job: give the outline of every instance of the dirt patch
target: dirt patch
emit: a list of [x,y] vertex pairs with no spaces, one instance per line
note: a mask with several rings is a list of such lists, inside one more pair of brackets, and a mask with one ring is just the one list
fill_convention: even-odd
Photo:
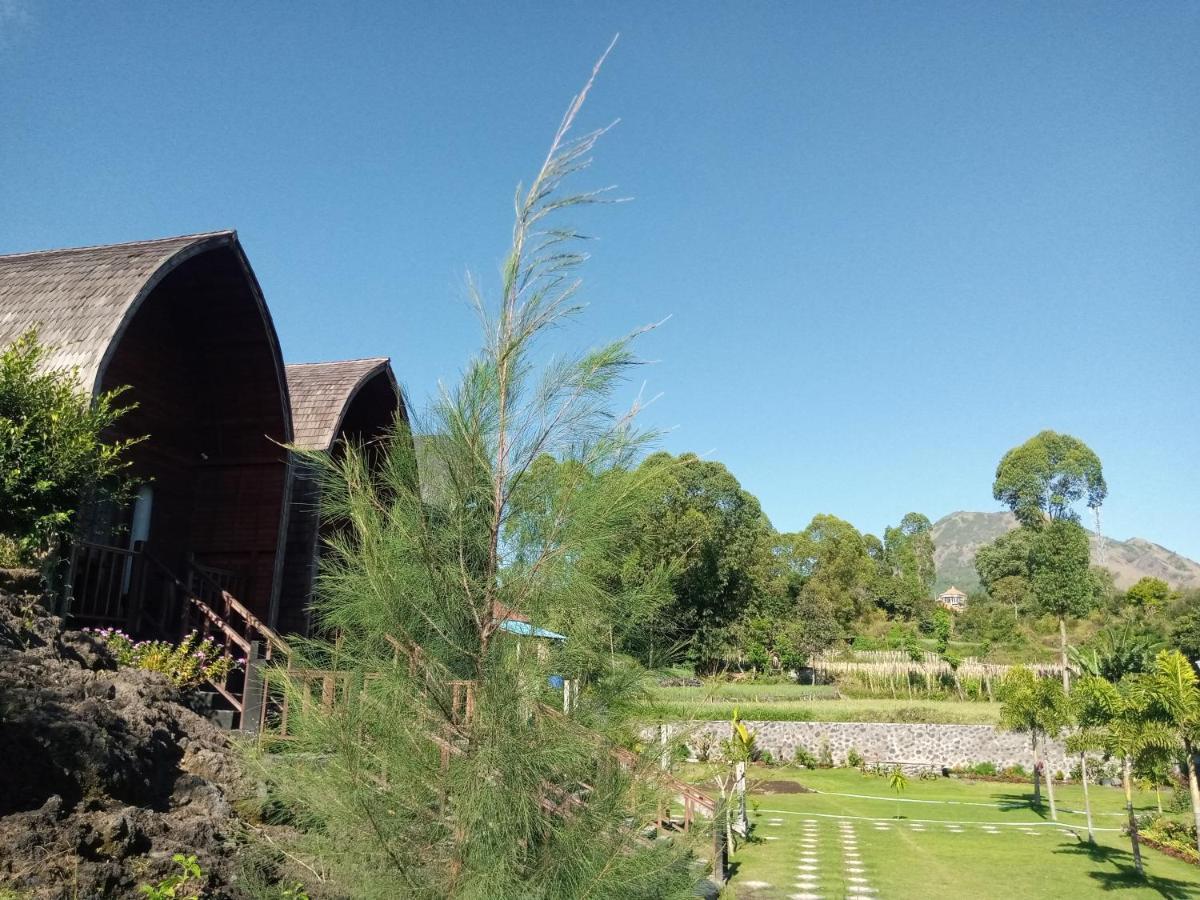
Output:
[[793,794],[816,793],[798,782],[787,780],[769,780],[767,781],[753,781],[748,784],[748,788],[751,792],[769,794]]
[[239,825],[231,804],[253,794],[253,787],[242,780],[238,759],[226,733],[188,707],[183,696],[161,675],[118,668],[104,646],[88,633],[69,631],[42,606],[34,582],[7,574],[0,581],[0,797],[0,886],[29,898],[134,897],[138,884],[155,882],[173,871],[172,853],[195,853],[208,879],[207,898],[239,897],[236,887]]

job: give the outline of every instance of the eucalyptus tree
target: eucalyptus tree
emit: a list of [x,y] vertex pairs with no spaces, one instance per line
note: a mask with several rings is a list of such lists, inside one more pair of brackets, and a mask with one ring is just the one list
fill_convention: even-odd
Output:
[[1098,510],[1108,493],[1099,457],[1084,443],[1073,436],[1045,430],[1007,452],[997,466],[992,495],[1009,507],[1022,527],[1035,533],[1031,557],[1031,583],[1039,604],[1059,620],[1060,654],[1064,691],[1069,687],[1066,620],[1086,613],[1094,595],[1087,534],[1079,524],[1079,515],[1075,507],[1082,500],[1090,510]]
[[1027,667],[1019,666],[1011,670],[1002,684],[1000,723],[1003,728],[1029,734],[1034,758],[1033,786],[1035,803],[1041,803],[1039,773],[1045,773],[1051,818],[1057,822],[1057,813],[1052,776],[1045,763],[1045,747],[1047,740],[1058,737],[1071,722],[1071,709],[1065,692],[1056,680],[1039,677]]
[[[319,634],[337,635],[336,641],[311,640],[294,647],[295,667],[277,673],[293,695],[290,742],[263,768],[275,799],[299,828],[292,854],[328,874],[331,895],[371,898],[664,898],[690,895],[692,882],[680,847],[646,840],[638,832],[662,799],[654,785],[657,762],[613,753],[616,743],[633,744],[639,719],[640,672],[611,654],[611,628],[635,628],[669,585],[650,579],[631,591],[606,583],[582,557],[614,558],[640,504],[638,479],[596,477],[613,469],[629,470],[648,437],[634,426],[634,412],[613,414],[611,393],[637,361],[627,338],[539,367],[540,339],[578,313],[579,234],[555,216],[604,199],[602,193],[564,194],[564,181],[585,168],[603,129],[573,138],[572,129],[596,72],[572,101],[537,176],[517,196],[512,241],[494,304],[473,288],[484,329],[483,345],[455,386],[443,388],[423,420],[422,464],[437,484],[422,484],[414,447],[400,422],[383,453],[350,447],[337,456],[309,454],[323,479],[322,511],[333,524],[314,601]],[[535,463],[547,457],[569,462],[522,508],[536,511],[536,527],[509,527]],[[335,668],[346,693],[341,703],[308,702],[304,667]],[[553,711],[546,681],[554,673],[583,683],[569,716]],[[510,633],[513,621],[564,631],[567,642],[531,653],[535,638]]]

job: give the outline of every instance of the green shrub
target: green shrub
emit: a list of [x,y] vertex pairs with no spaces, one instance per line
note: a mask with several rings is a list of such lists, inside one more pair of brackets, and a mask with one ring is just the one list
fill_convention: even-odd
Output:
[[[162,879],[154,885],[140,884],[137,890],[151,900],[199,900],[200,896],[199,890],[202,886],[203,873],[195,855],[185,855],[177,852],[172,858],[177,865],[179,871]],[[192,881],[196,884],[193,889]]]
[[802,746],[798,746],[795,750],[794,757],[794,762],[804,768],[814,769],[818,768],[818,761],[815,755]]
[[1175,850],[1192,863],[1200,863],[1200,855],[1196,847],[1196,826],[1192,823],[1173,820],[1164,816],[1153,815],[1139,821],[1139,829],[1142,836]]
[[82,498],[87,494],[120,495],[124,488],[125,452],[136,440],[105,442],[100,436],[131,408],[116,405],[121,390],[90,396],[80,385],[76,371],[46,369],[49,349],[39,342],[36,330],[30,330],[0,352],[0,532],[16,540],[25,554],[47,550],[67,532]]
[[856,748],[852,747],[847,751],[846,762],[849,767],[861,769],[864,766],[865,762],[863,758],[859,753]]
[[966,769],[971,774],[982,776],[995,776],[998,772],[997,766],[992,762],[986,761],[972,765]]
[[165,675],[177,686],[183,688],[196,687],[208,680],[219,684],[239,664],[223,654],[221,648],[209,638],[201,639],[194,630],[177,645],[166,641],[135,641],[121,630],[110,628],[88,629],[100,637],[115,657],[119,665],[159,672]]
[[22,556],[18,542],[12,538],[4,534],[0,534],[0,569],[11,569],[20,567],[22,563]]
[[818,764],[820,768],[833,768],[834,765],[830,745],[827,737],[823,735],[820,741],[818,749]]

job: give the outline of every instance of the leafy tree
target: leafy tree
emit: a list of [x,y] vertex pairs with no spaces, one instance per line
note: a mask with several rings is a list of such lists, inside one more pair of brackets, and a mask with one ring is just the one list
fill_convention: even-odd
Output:
[[833,616],[843,628],[868,609],[872,599],[870,589],[874,566],[863,537],[850,523],[831,515],[817,514],[803,532],[791,536],[793,558],[801,577],[800,599],[803,605],[832,610]]
[[1093,605],[1095,583],[1090,572],[1090,550],[1086,532],[1076,522],[1060,519],[1045,526],[1036,535],[1033,553],[1033,592],[1039,606],[1058,619],[1060,638],[1060,660],[1063,667],[1064,690],[1068,685],[1068,657],[1066,619],[1084,615]]
[[25,554],[47,549],[68,531],[76,512],[87,497],[99,493],[120,494],[127,451],[137,440],[107,440],[104,433],[132,407],[118,405],[123,389],[103,393],[92,398],[81,388],[76,371],[47,369],[48,348],[39,342],[36,330],[28,331],[0,353],[0,532],[16,540]]
[[945,609],[939,609],[933,615],[934,631],[937,643],[937,653],[943,657],[947,654],[952,633],[953,625],[951,614]]
[[1127,602],[1142,609],[1158,609],[1165,608],[1173,598],[1173,593],[1169,584],[1161,579],[1147,576],[1142,578],[1127,590],[1126,597]]
[[1088,446],[1075,437],[1046,430],[1006,453],[997,468],[992,495],[1007,505],[1024,528],[1036,532],[1030,557],[1032,589],[1042,607],[1058,617],[1064,689],[1068,686],[1066,619],[1086,612],[1096,585],[1090,574],[1089,550],[1086,532],[1079,526],[1075,504],[1084,499],[1089,508],[1098,510],[1107,493],[1100,460]]
[[[295,700],[289,725],[295,737],[263,767],[276,800],[297,822],[299,849],[320,863],[332,894],[357,897],[651,898],[688,896],[693,882],[679,846],[644,841],[638,832],[662,799],[653,784],[658,758],[622,763],[613,753],[615,743],[632,744],[641,718],[639,672],[612,653],[610,625],[639,608],[640,591],[607,584],[581,558],[616,559],[640,507],[626,479],[595,476],[627,465],[644,441],[628,416],[613,418],[609,404],[614,387],[636,361],[625,339],[539,369],[534,366],[539,339],[577,311],[578,234],[552,221],[554,212],[598,199],[592,194],[561,196],[562,180],[585,166],[600,132],[573,139],[568,135],[591,82],[572,103],[538,176],[518,197],[513,242],[494,307],[479,298],[486,340],[457,385],[438,396],[423,426],[439,439],[424,443],[438,477],[437,490],[426,496],[417,477],[415,452],[401,422],[375,469],[362,448],[350,447],[341,455],[305,454],[323,477],[323,512],[342,526],[331,538],[318,585],[315,612],[323,634],[338,634],[337,642],[313,640],[294,647],[297,666],[276,672]],[[308,703],[305,666],[333,666],[345,674],[347,697],[335,704]],[[526,524],[507,528],[526,479],[547,453],[572,463],[544,482],[536,501],[525,496]],[[514,614],[567,632],[569,641],[535,652],[535,641],[505,631]],[[564,675],[582,686],[569,714],[554,711],[546,684],[550,674]]]
[[756,498],[744,489],[723,464],[687,454],[676,457],[659,452],[647,458],[634,474],[648,486],[630,528],[622,539],[618,580],[627,586],[640,584],[664,571],[668,572],[673,597],[662,609],[653,630],[658,646],[687,646],[694,662],[701,668],[709,668],[720,658],[728,628],[748,612],[769,577],[773,531]]
[[[1043,753],[1045,741],[1056,737],[1070,724],[1071,714],[1070,706],[1062,686],[1052,679],[1041,678],[1025,667],[1019,666],[1010,670],[1002,685],[1000,723],[1003,728],[1029,734],[1035,762],[1033,780],[1035,802],[1040,803],[1040,775],[1045,768]],[[1052,778],[1049,772],[1045,771],[1051,818],[1057,822],[1057,815]]]
[[1033,598],[1033,556],[1036,532],[1031,529],[1017,528],[998,537],[995,541],[978,549],[975,559],[975,566],[982,585],[991,597],[1012,607],[1014,618],[1019,617],[1019,611],[1030,604]]
[[1171,645],[1195,664],[1200,665],[1200,591],[1193,590],[1186,594],[1180,610],[1173,617],[1169,640]]
[[993,487],[993,496],[1009,507],[1022,525],[1038,529],[1047,521],[1077,521],[1079,517],[1073,506],[1082,499],[1092,509],[1098,508],[1106,497],[1107,488],[1098,456],[1083,442],[1072,436],[1046,430],[1007,452],[998,466]]
[[934,548],[931,532],[932,526],[928,518],[920,513],[911,512],[905,515],[898,526],[885,528],[883,542],[871,535],[864,535],[863,540],[869,556],[875,561],[875,578],[872,586],[878,603],[890,612],[908,618],[918,618],[931,612],[933,583],[935,579]]

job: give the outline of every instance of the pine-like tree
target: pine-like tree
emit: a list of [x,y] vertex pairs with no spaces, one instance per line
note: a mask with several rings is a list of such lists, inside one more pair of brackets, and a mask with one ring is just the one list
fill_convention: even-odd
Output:
[[[586,168],[602,129],[572,139],[570,131],[595,78],[573,99],[540,171],[527,190],[518,190],[512,244],[495,304],[473,288],[486,339],[456,387],[440,391],[413,441],[400,422],[384,450],[348,446],[332,456],[308,456],[323,478],[322,510],[333,532],[317,587],[316,614],[323,639],[298,646],[294,664],[338,669],[345,686],[336,703],[308,702],[302,674],[288,678],[292,742],[263,761],[277,800],[300,827],[295,853],[327,876],[330,894],[367,898],[660,898],[690,895],[694,881],[683,850],[671,841],[648,842],[640,833],[662,800],[656,779],[659,762],[614,750],[634,744],[641,694],[640,669],[615,655],[613,632],[637,627],[663,598],[665,584],[643,583],[634,594],[615,592],[578,560],[606,552],[640,506],[638,479],[597,477],[615,468],[628,469],[648,437],[634,428],[633,415],[611,413],[612,392],[636,361],[627,338],[541,368],[534,361],[539,339],[578,313],[579,232],[556,223],[557,213],[607,199],[603,193],[561,194],[565,179]],[[552,675],[583,685],[566,712]],[[547,456],[562,463],[554,478],[535,478],[535,463]],[[537,638],[532,632],[551,628],[568,636],[566,642]]]

